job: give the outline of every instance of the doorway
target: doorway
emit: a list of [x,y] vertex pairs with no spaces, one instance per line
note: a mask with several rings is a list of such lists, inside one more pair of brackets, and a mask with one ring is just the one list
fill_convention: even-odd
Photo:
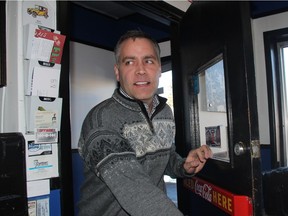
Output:
[[[61,33],[66,35],[67,42],[72,41],[90,47],[95,47],[106,50],[108,55],[113,52],[114,47],[120,35],[132,28],[138,28],[148,33],[159,42],[169,41],[171,36],[171,23],[178,23],[185,13],[163,1],[151,2],[133,1],[129,2],[121,1],[92,1],[88,2],[84,1],[58,1],[57,4],[57,20],[57,29],[61,30]],[[62,194],[61,201],[62,211],[63,215],[71,215],[78,214],[70,207],[76,204],[72,197],[77,196],[77,192],[72,193],[74,186],[72,181],[74,173],[74,168],[78,169],[80,166],[75,159],[79,157],[77,149],[73,148],[69,145],[61,145],[61,156],[60,161],[62,169],[60,167],[61,182],[66,183],[61,185]],[[71,92],[69,80],[70,80],[70,69],[69,67],[71,59],[69,59],[71,46],[67,45],[64,49],[62,62],[60,96],[66,99],[63,104],[63,111],[65,122],[62,122],[60,143],[72,143],[71,136],[70,113],[71,102],[70,98]],[[73,167],[73,170],[67,169],[67,167]],[[82,176],[76,174],[77,178]],[[78,182],[78,178],[77,180],[73,182]],[[77,190],[80,188],[77,186]],[[106,72],[111,73],[111,71]]]

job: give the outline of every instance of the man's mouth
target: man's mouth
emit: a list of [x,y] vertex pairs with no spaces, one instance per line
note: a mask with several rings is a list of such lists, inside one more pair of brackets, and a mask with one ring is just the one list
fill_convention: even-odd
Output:
[[135,85],[139,85],[139,86],[143,85],[147,85],[151,83],[146,81],[140,81],[142,82],[137,82],[133,84]]

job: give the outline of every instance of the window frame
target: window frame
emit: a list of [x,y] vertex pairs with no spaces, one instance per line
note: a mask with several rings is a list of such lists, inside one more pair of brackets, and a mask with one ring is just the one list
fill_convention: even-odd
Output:
[[280,51],[278,50],[282,47],[278,45],[288,41],[288,28],[278,29],[279,30],[268,31],[263,33],[264,38],[265,58],[266,65],[267,87],[268,99],[269,121],[270,142],[271,148],[271,167],[276,168],[280,167],[287,166],[287,160],[286,149],[288,145],[285,140],[288,134],[282,126],[286,124],[284,115],[283,110],[284,97],[282,89],[282,67],[281,63],[282,57]]

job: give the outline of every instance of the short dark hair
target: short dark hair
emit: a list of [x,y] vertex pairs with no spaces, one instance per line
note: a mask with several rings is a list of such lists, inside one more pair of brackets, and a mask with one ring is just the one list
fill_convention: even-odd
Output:
[[155,50],[156,56],[160,63],[160,48],[158,42],[148,34],[140,30],[130,30],[121,36],[117,43],[115,47],[114,52],[116,63],[117,64],[119,63],[120,49],[122,43],[128,39],[132,39],[134,40],[137,38],[144,38],[149,40],[152,44]]

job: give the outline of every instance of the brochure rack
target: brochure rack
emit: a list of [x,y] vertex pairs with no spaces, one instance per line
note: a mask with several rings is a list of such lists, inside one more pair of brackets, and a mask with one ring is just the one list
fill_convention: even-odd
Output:
[[62,98],[59,98],[59,92],[61,69],[61,62],[63,49],[66,37],[56,30],[33,24],[25,24],[24,29],[24,74],[26,129],[26,163],[27,185],[28,206],[29,212],[33,215],[49,216],[49,207],[50,185],[50,179],[59,177],[58,133],[61,127],[62,102]]

